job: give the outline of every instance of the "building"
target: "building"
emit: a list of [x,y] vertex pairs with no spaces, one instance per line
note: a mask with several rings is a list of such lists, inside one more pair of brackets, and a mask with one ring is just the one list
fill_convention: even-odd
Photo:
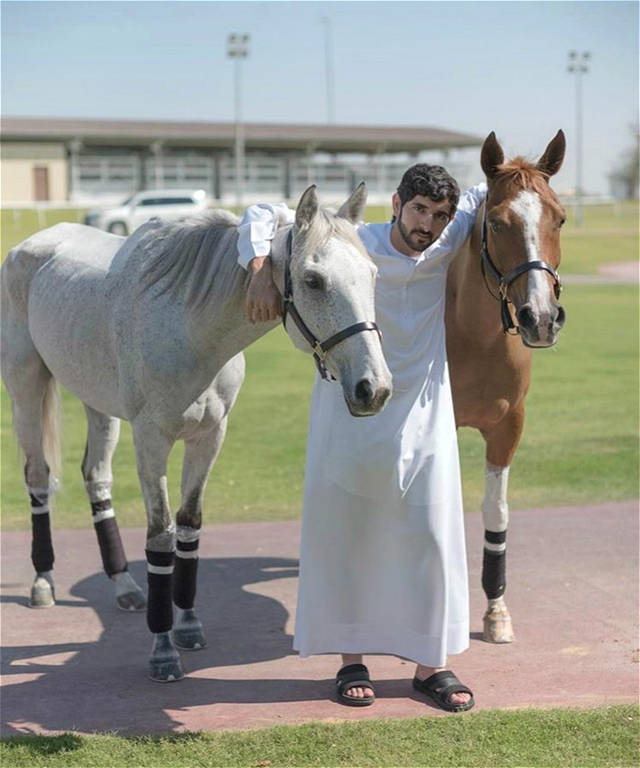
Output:
[[[147,188],[203,188],[222,206],[235,203],[234,123],[86,120],[82,119],[3,117],[1,125],[2,201],[5,205],[52,201],[82,205],[117,202],[136,191]],[[437,128],[344,125],[256,124],[244,124],[245,146],[244,202],[260,199],[295,200],[310,183],[317,183],[322,197],[344,198],[362,178],[368,182],[371,201],[386,202],[407,165],[420,159],[444,164],[463,186],[476,177],[468,150],[482,145],[481,137]]]

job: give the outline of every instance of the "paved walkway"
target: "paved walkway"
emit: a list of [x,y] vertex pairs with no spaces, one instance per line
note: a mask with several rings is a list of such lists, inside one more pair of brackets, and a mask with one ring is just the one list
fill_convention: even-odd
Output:
[[613,262],[600,265],[596,274],[562,274],[562,266],[561,269],[561,278],[563,283],[572,284],[581,284],[579,283],[600,285],[615,284],[637,284],[640,280],[640,262],[636,261],[627,261],[623,262]]
[[[349,709],[329,699],[339,659],[333,655],[301,660],[291,650],[297,574],[298,522],[210,525],[203,539],[198,605],[209,638],[206,649],[182,655],[188,675],[182,682],[162,685],[145,678],[150,641],[143,614],[126,614],[116,610],[110,585],[99,569],[99,558],[92,531],[55,531],[58,605],[39,612],[26,607],[31,578],[29,535],[23,531],[2,534],[2,672],[1,709],[3,734],[112,731],[123,733],[250,728],[316,720],[358,720],[376,717],[446,716],[411,693],[412,664],[388,656],[367,657],[380,699],[373,708]],[[637,502],[515,512],[509,536],[509,601],[517,638],[511,646],[492,646],[480,640],[484,599],[479,585],[482,527],[480,514],[466,515],[470,559],[472,626],[470,651],[452,660],[452,667],[475,691],[478,709],[598,705],[638,701],[637,605]],[[135,578],[144,583],[144,530],[123,531]]]

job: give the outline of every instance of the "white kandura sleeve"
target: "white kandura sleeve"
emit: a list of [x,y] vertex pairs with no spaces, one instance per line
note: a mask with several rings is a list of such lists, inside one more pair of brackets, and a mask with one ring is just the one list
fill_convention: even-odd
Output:
[[472,231],[478,210],[486,198],[487,194],[487,184],[483,182],[466,191],[460,198],[453,221],[447,226],[441,237],[441,245],[445,246],[451,253],[455,253],[462,245]]
[[260,203],[251,206],[246,210],[238,228],[238,239],[237,244],[238,254],[237,263],[246,270],[251,260],[256,257],[268,256],[270,252],[271,242],[279,223],[293,223],[296,214],[283,203],[272,204]]

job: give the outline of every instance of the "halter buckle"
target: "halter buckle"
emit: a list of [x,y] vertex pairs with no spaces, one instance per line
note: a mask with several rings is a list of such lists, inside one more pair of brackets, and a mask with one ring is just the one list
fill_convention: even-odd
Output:
[[327,355],[320,342],[316,341],[312,346],[313,354],[323,363],[325,362]]

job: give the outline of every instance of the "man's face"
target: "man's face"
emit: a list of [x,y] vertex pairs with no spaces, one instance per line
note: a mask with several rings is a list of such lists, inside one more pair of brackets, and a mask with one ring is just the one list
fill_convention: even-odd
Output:
[[402,206],[399,195],[395,192],[392,201],[395,218],[394,227],[397,227],[406,247],[415,253],[420,253],[430,246],[441,234],[451,219],[451,203],[447,200],[437,202],[426,196],[417,195]]

